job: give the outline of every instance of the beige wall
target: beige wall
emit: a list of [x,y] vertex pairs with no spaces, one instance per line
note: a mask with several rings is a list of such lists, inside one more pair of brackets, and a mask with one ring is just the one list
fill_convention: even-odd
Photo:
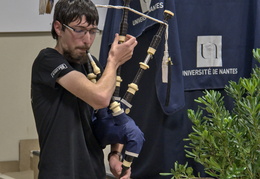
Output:
[[[37,135],[30,102],[30,89],[31,67],[33,61],[41,49],[48,47],[54,47],[55,43],[49,32],[39,32],[35,33],[0,33],[0,63],[1,61],[0,70],[0,142],[0,161],[6,161],[19,160],[18,151],[19,140],[24,139],[33,139],[37,138]],[[101,38],[99,35],[93,45],[91,51],[92,54],[98,57]]]

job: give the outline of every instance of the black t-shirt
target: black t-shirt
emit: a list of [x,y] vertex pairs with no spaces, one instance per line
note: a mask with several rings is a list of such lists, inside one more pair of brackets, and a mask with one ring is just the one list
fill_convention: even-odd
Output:
[[31,92],[32,107],[35,119],[37,131],[39,136],[40,150],[39,175],[39,179],[101,179],[105,178],[105,172],[103,151],[92,132],[91,123],[91,115],[93,110],[89,105],[78,98],[56,83],[56,79],[74,70],[78,70],[84,73],[83,65],[68,62],[64,57],[55,50],[50,48],[48,48],[41,51],[33,63],[32,71]]

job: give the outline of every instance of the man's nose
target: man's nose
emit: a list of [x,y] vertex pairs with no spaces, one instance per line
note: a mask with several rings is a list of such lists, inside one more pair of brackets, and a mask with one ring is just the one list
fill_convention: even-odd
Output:
[[89,31],[86,31],[83,37],[83,42],[85,43],[89,43],[92,39],[91,35],[90,35]]

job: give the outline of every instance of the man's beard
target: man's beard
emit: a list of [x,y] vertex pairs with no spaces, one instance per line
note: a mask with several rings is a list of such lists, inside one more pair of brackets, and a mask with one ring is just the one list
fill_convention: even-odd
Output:
[[83,54],[82,52],[82,54],[78,54],[68,51],[64,51],[64,55],[67,60],[74,63],[80,63],[84,61],[85,61],[85,60],[87,57],[87,52]]

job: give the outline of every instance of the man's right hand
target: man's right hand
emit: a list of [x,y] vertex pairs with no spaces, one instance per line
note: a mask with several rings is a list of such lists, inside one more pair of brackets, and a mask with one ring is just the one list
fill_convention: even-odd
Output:
[[123,64],[131,58],[133,54],[134,49],[137,44],[137,42],[136,38],[130,35],[126,35],[126,41],[123,43],[119,43],[119,36],[117,33],[115,36],[114,42],[113,42],[110,50],[109,53],[108,61],[109,61],[115,64],[116,68]]

